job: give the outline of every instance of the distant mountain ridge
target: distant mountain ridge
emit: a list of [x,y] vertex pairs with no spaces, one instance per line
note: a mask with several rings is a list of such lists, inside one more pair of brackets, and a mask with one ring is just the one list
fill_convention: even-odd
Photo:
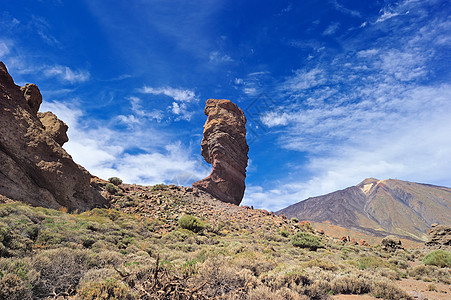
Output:
[[279,210],[276,214],[282,214],[290,218],[295,217],[301,220],[307,220],[319,223],[327,223],[343,227],[370,235],[380,237],[390,234],[394,234],[400,237],[423,241],[427,241],[427,231],[433,223],[446,224],[451,224],[451,188],[391,179],[385,180],[380,180],[373,178],[368,178],[357,185],[322,196],[313,197]]

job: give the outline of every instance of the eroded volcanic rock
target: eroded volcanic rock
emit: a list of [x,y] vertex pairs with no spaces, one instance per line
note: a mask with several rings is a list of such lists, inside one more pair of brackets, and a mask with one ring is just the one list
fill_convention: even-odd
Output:
[[201,145],[201,153],[205,160],[212,165],[213,169],[211,174],[204,179],[193,183],[193,186],[208,192],[215,197],[224,202],[232,203],[238,205],[241,203],[245,189],[245,185],[246,169],[248,161],[248,155],[249,148],[246,141],[246,128],[245,130],[246,119],[242,110],[235,104],[229,100],[209,99],[206,101],[205,113],[208,117],[204,126],[203,139]]
[[39,107],[43,99],[37,86],[30,83],[23,87],[17,87],[4,64],[0,61],[0,194],[14,200],[22,201],[32,205],[53,208],[65,207],[70,210],[85,210],[95,207],[106,205],[107,201],[95,190],[90,185],[91,175],[83,168],[75,163],[70,156],[61,146],[68,140],[66,134],[67,126],[52,113],[38,113]]

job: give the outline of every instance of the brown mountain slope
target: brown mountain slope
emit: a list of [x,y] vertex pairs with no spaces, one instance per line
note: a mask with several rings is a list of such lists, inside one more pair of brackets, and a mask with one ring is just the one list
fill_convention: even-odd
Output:
[[307,220],[319,223],[329,223],[374,236],[382,236],[393,234],[403,237],[423,241],[427,240],[427,231],[432,223],[449,224],[451,219],[451,192],[450,188],[390,179],[386,180],[379,180],[370,177],[356,186],[351,187],[322,196],[310,198],[278,211],[277,214],[282,214],[288,217],[295,217],[301,220]]

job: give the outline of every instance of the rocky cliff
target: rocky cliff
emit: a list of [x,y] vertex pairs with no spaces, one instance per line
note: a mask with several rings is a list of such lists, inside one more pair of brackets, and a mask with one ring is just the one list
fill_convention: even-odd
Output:
[[83,210],[106,205],[107,201],[96,191],[90,186],[91,175],[83,168],[75,163],[62,146],[68,139],[66,134],[67,126],[52,113],[37,113],[43,98],[37,86],[33,84],[28,84],[23,87],[16,86],[5,65],[0,61],[0,194],[12,199],[25,202],[35,206],[54,208],[65,207],[70,210]]
[[245,185],[246,169],[248,161],[248,155],[249,148],[246,141],[246,128],[245,130],[246,119],[242,110],[235,104],[229,100],[209,99],[206,101],[205,113],[208,117],[204,126],[203,139],[201,145],[201,153],[205,160],[212,165],[213,169],[211,174],[205,179],[195,182],[193,186],[208,192],[215,197],[224,202],[232,203],[238,205],[241,203],[245,189]]

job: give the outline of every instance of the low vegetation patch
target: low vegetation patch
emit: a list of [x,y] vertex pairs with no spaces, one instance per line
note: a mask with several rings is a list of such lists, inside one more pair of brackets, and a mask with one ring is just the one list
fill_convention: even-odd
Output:
[[122,184],[122,180],[120,178],[116,177],[111,177],[107,180],[111,183],[117,186],[121,185]]
[[[252,233],[236,228],[235,220],[231,219],[227,224],[216,224],[204,223],[199,215],[187,214],[177,219],[172,215],[158,219],[144,214],[130,214],[115,209],[95,209],[79,214],[71,214],[55,210],[31,207],[20,203],[0,204],[0,299],[30,299],[72,297],[83,299],[307,299],[328,299],[335,294],[367,294],[386,299],[411,299],[395,283],[404,274],[413,278],[445,282],[450,276],[449,268],[432,265],[422,264],[414,268],[408,266],[403,255],[394,253],[387,258],[375,249],[357,246],[343,247],[324,237],[320,237],[295,227],[281,227],[273,228],[266,224],[261,225],[261,230]],[[123,200],[139,206],[142,201],[124,195]],[[164,202],[168,189],[156,192]],[[443,260],[443,255],[433,255],[437,261]]]
[[443,268],[446,267],[451,267],[451,252],[447,251],[440,250],[436,250],[427,254],[423,259],[424,264],[427,265],[431,265]]
[[198,232],[202,231],[205,227],[204,223],[195,217],[191,215],[184,215],[179,219],[178,223],[180,227],[197,233]]
[[319,238],[312,234],[307,232],[304,232],[300,231],[295,234],[291,239],[293,246],[303,248],[307,248],[310,250],[315,251],[319,248],[323,248],[324,246],[321,242],[320,238]]

